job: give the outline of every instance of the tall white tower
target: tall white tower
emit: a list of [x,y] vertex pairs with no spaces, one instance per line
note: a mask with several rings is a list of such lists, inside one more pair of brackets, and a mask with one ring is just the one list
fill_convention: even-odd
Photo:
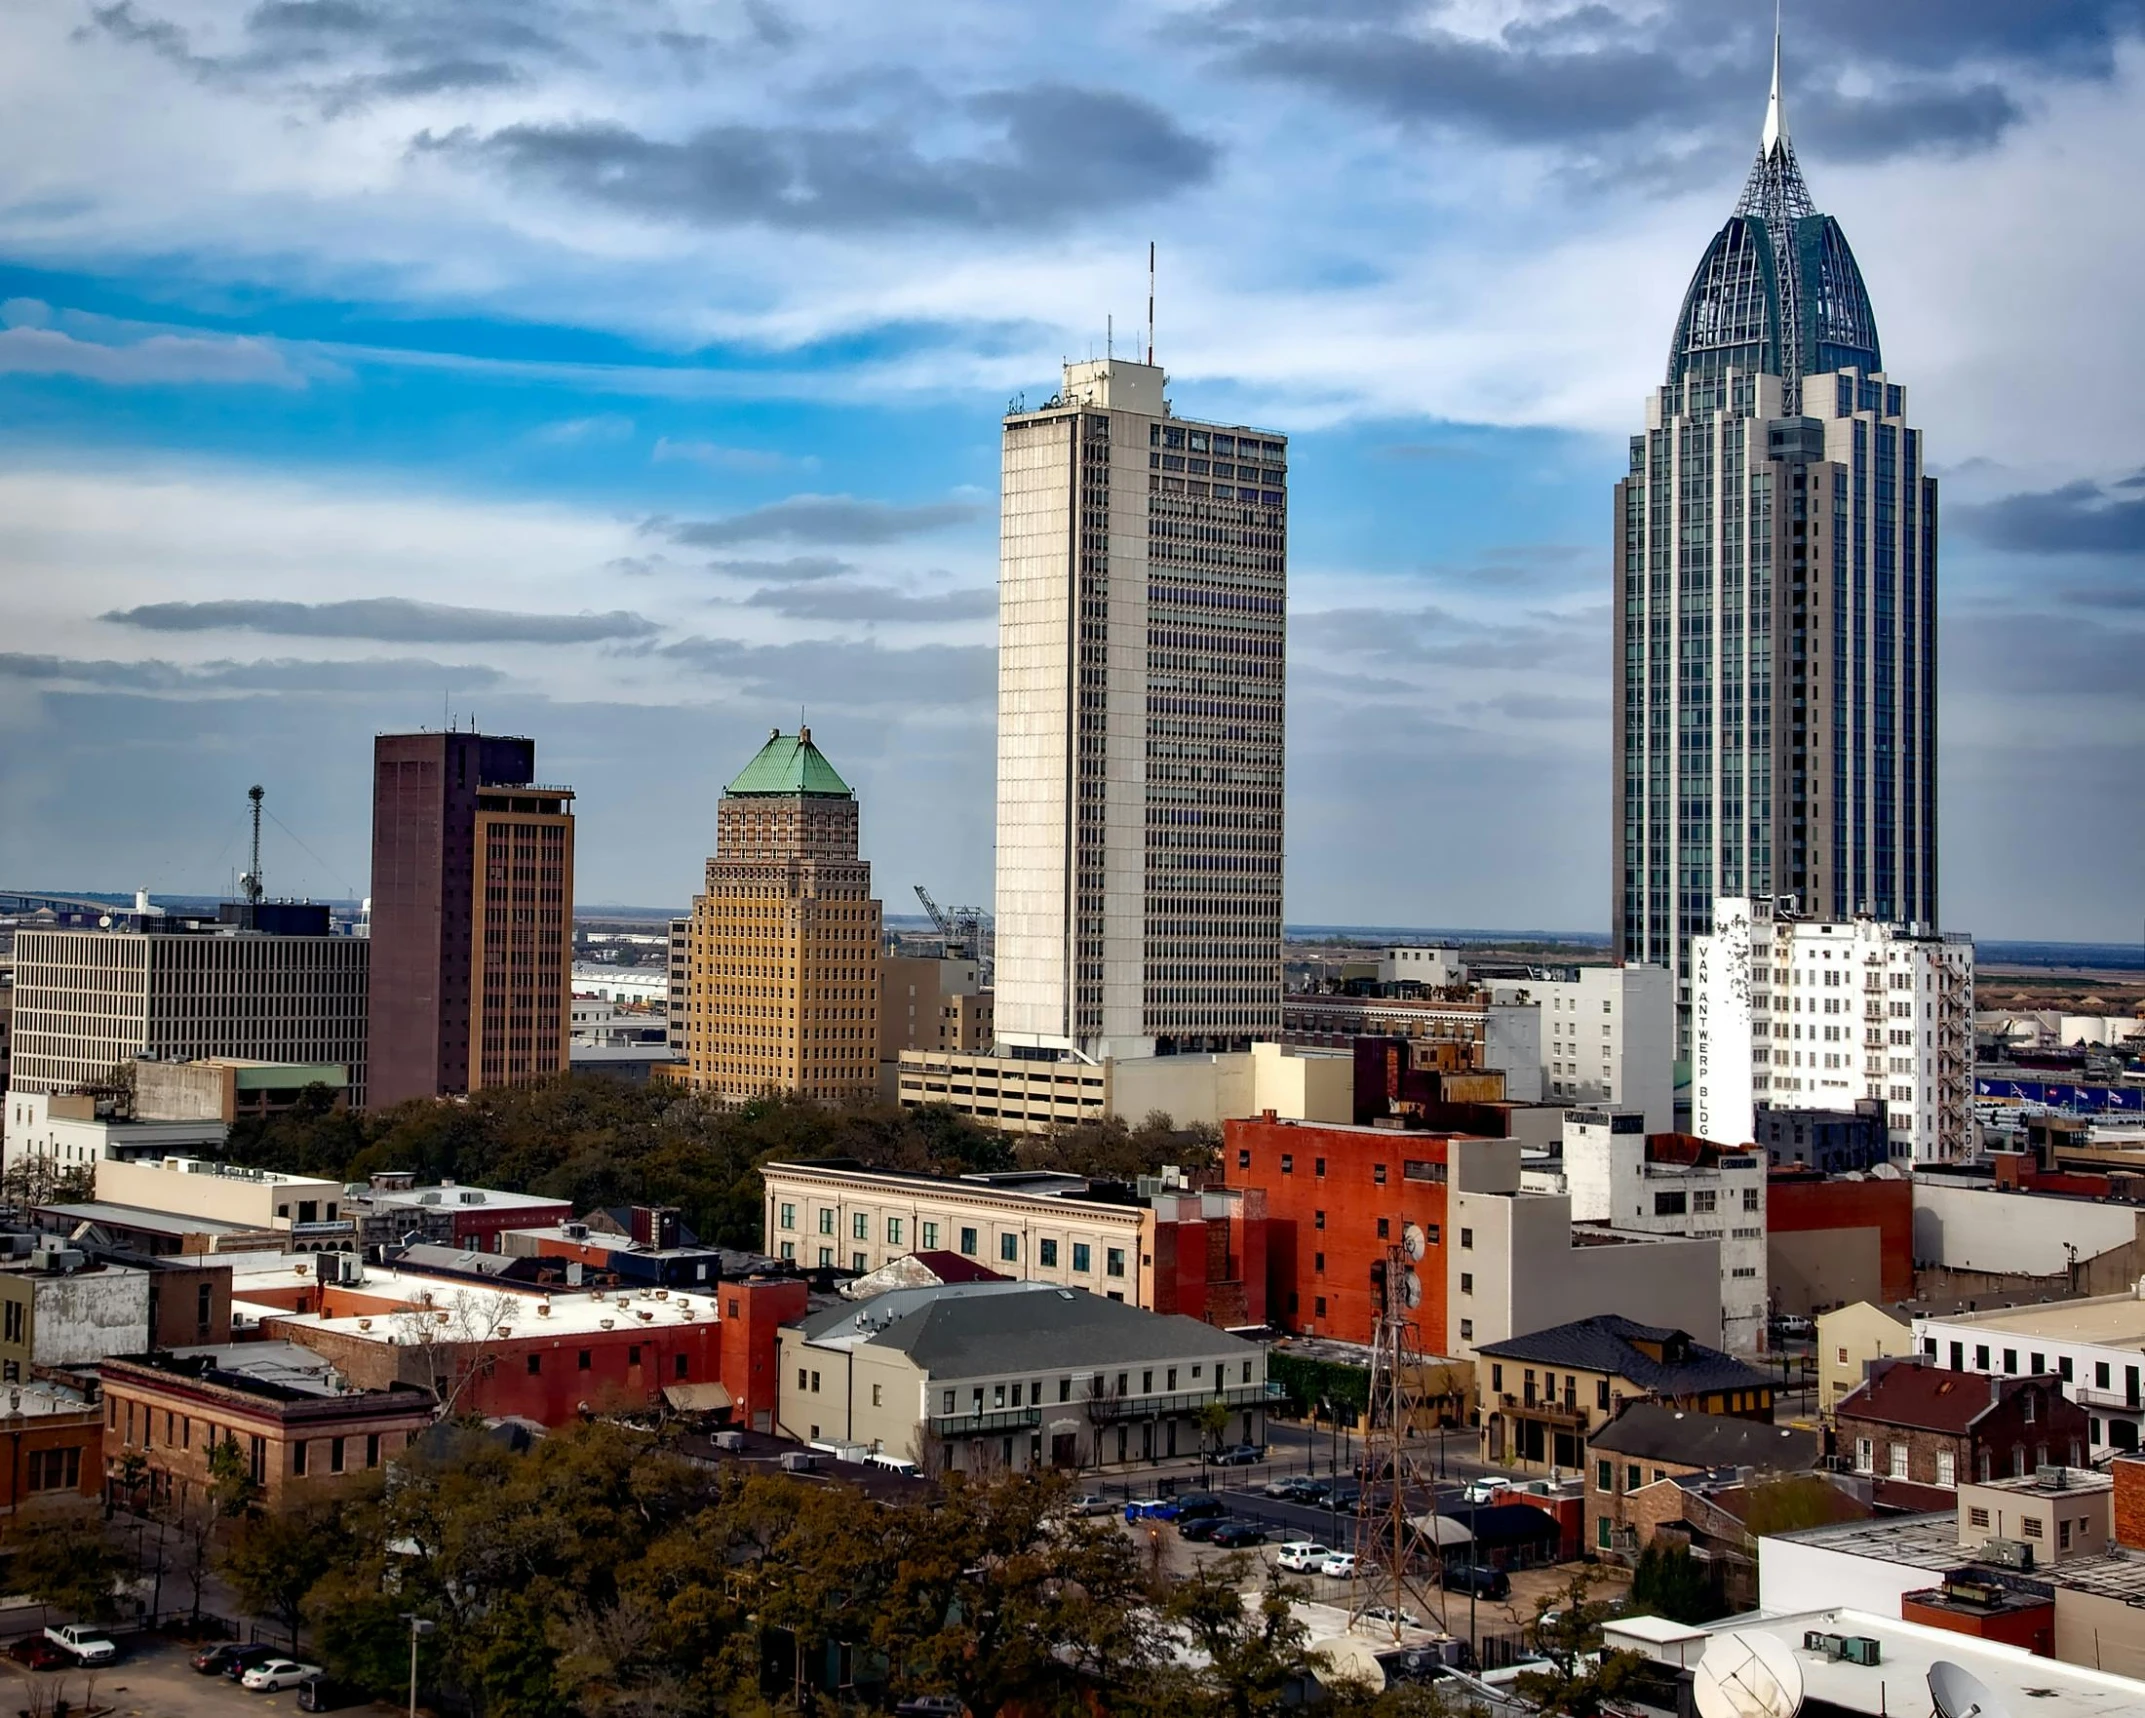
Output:
[[1111,359],[1067,365],[1058,397],[1005,417],[1000,581],[995,1020],[1002,1048],[1100,1057],[1233,1048],[1280,1033],[1286,567],[1286,440],[1272,433],[1175,417],[1159,367]]

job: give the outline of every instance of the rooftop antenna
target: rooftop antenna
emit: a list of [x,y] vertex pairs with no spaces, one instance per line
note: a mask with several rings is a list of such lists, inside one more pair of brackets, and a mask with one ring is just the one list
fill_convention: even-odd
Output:
[[1114,362],[1114,314],[1106,315],[1106,358],[1110,361]]
[[257,906],[263,897],[264,891],[261,874],[260,843],[262,808],[264,793],[263,787],[256,783],[247,791],[251,809],[251,836],[250,869],[240,880],[241,893],[248,904]]
[[1155,287],[1155,243],[1151,239],[1149,250],[1149,290],[1147,304],[1148,322],[1146,361],[1149,366],[1153,366],[1154,358]]

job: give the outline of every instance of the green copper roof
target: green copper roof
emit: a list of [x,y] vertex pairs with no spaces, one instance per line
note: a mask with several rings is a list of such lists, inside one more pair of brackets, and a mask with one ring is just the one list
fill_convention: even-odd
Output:
[[809,795],[853,797],[852,791],[814,744],[808,727],[791,736],[776,730],[757,755],[726,788],[726,795]]

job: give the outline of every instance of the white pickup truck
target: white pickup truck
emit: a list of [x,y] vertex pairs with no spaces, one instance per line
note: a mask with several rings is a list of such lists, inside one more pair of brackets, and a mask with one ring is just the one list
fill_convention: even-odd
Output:
[[69,1653],[85,1666],[110,1662],[117,1657],[117,1648],[101,1629],[86,1623],[45,1627],[44,1634],[46,1639]]

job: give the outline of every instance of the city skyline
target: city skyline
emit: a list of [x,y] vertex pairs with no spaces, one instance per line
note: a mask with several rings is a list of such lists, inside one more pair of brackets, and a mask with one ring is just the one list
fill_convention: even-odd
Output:
[[[1196,52],[1108,9],[1083,22],[1080,86],[1063,82],[1064,29],[1010,42],[955,8],[897,56],[881,24],[844,43],[811,8],[702,16],[703,56],[623,30],[589,38],[541,7],[520,48],[475,27],[490,81],[426,80],[419,26],[383,10],[371,34],[277,38],[195,7],[30,13],[0,183],[0,535],[12,563],[0,711],[16,804],[0,867],[9,883],[216,892],[232,867],[247,781],[268,782],[272,890],[363,894],[366,743],[453,710],[492,731],[536,733],[581,794],[583,899],[678,902],[708,850],[725,762],[799,706],[844,759],[886,887],[990,898],[993,433],[1010,395],[1047,396],[1057,363],[1143,321],[1147,237],[1162,238],[1157,356],[1204,417],[1271,425],[1291,441],[1292,551],[1289,921],[1602,926],[1609,663],[1600,502],[1694,256],[1742,173],[1773,20],[1683,6],[1632,19],[1540,13],[1501,33],[1447,10],[1404,26],[1366,12],[1308,53],[1284,7],[1216,11]],[[2138,767],[2136,471],[2145,457],[2119,292],[2135,237],[2098,219],[2140,134],[2136,42],[2111,8],[1788,17],[1795,138],[1855,246],[1945,482],[1945,923],[1990,936],[2115,939],[2133,930]],[[783,194],[722,203],[707,152],[753,144],[781,166]],[[1057,174],[1054,138],[1095,133],[1139,156],[1137,184],[1104,161]],[[903,103],[842,70],[930,60],[930,101]],[[822,131],[782,128],[770,104],[814,78],[833,91]],[[2093,838],[2048,843],[2045,817],[2074,806]],[[1495,840],[1439,841],[1454,821]]]

